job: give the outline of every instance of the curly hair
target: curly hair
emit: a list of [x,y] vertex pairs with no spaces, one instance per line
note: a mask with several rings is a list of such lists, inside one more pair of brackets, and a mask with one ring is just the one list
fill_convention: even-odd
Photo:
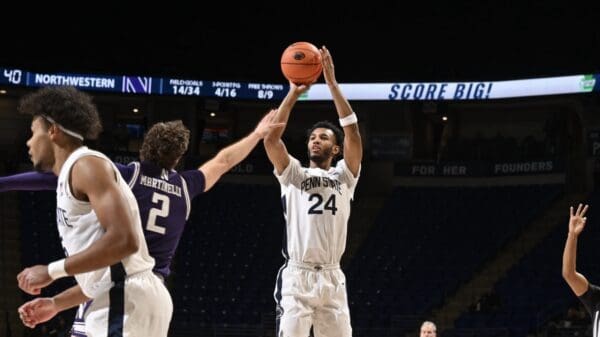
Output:
[[145,136],[140,152],[140,159],[144,161],[150,161],[165,169],[171,169],[175,167],[178,161],[187,150],[190,137],[190,132],[180,120],[156,123],[150,128]]
[[342,155],[344,138],[344,132],[338,127],[334,124],[329,121],[323,120],[325,121],[320,121],[316,123],[310,128],[307,131],[307,139],[309,139],[313,131],[318,128],[323,128],[331,130],[335,136],[335,144],[340,146],[340,152],[335,156],[336,158]]
[[102,126],[96,105],[92,101],[92,97],[86,93],[80,91],[73,87],[44,87],[21,98],[18,107],[20,113],[31,115],[35,117],[40,116],[47,116],[63,127],[78,133],[87,139],[96,139],[102,130]]

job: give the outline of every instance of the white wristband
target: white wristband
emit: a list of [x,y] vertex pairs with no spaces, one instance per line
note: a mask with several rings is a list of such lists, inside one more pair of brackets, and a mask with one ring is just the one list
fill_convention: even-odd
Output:
[[48,273],[50,277],[54,280],[64,277],[70,276],[66,273],[65,266],[65,259],[61,259],[53,262],[48,265]]
[[345,117],[339,119],[340,125],[343,127],[353,124],[357,123],[358,122],[357,115],[353,112],[352,114]]

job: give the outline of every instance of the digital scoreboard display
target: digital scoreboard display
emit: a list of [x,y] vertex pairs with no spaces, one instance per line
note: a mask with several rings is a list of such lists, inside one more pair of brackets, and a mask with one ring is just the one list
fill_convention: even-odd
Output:
[[[227,99],[280,101],[284,99],[289,89],[289,84],[278,84],[169,78],[143,76],[52,73],[36,73],[14,68],[0,68],[0,85],[11,86],[41,87],[46,86],[72,86],[83,90],[142,95],[162,95],[208,97]],[[481,100],[536,96],[587,93],[600,91],[600,74],[583,74],[566,76],[503,81],[455,82],[429,83],[356,83],[340,84],[345,97],[349,100],[401,101],[414,100],[436,101],[443,100]],[[321,82],[313,84],[307,92],[300,96],[298,100],[311,101],[323,101],[332,100],[331,93],[327,85]]]
[[162,90],[162,94],[174,95],[193,96],[216,97],[238,99],[265,100],[280,100],[284,98],[289,88],[287,85],[279,84],[251,83],[218,81],[210,81],[175,79],[170,78],[163,81]]
[[34,73],[12,68],[0,68],[0,85],[9,85],[33,87],[54,86],[73,86],[83,90],[112,92],[128,94],[146,94],[184,96],[213,97],[237,99],[262,100],[280,100],[284,98],[289,88],[289,85],[277,84],[234,82],[168,78],[161,78],[142,76],[113,76],[55,73]]
[[24,81],[25,81],[25,74],[22,70],[18,69],[0,68],[0,74],[3,76],[0,76],[0,84],[15,85],[25,85]]

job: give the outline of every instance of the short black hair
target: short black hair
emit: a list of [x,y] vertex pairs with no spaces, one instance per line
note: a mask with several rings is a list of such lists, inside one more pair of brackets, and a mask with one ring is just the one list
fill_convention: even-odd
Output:
[[92,101],[92,97],[88,94],[78,90],[74,87],[54,86],[40,89],[21,98],[18,107],[20,113],[27,114],[37,117],[49,117],[62,127],[80,134],[86,139],[96,139],[99,134],[102,130],[102,126],[96,105]]
[[335,144],[341,146],[343,146],[344,138],[344,134],[342,130],[334,124],[329,121],[325,120],[316,123],[307,130],[307,139],[311,137],[310,136],[315,129],[320,128],[324,128],[329,129],[334,133],[336,140]]
[[307,130],[307,139],[309,139],[313,131],[318,128],[323,128],[331,130],[335,136],[335,144],[340,146],[340,151],[338,155],[342,155],[343,150],[344,136],[344,132],[337,126],[331,122],[326,120],[324,120],[316,123]]

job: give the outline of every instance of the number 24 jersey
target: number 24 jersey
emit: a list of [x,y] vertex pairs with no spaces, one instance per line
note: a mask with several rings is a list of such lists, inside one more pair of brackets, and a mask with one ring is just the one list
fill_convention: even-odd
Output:
[[308,263],[327,264],[339,263],[346,246],[347,227],[354,191],[360,175],[360,170],[355,178],[343,159],[328,170],[302,167],[298,160],[290,155],[290,162],[280,175],[275,174],[281,186],[281,196],[284,215],[286,222],[283,252],[285,258],[295,261]]

